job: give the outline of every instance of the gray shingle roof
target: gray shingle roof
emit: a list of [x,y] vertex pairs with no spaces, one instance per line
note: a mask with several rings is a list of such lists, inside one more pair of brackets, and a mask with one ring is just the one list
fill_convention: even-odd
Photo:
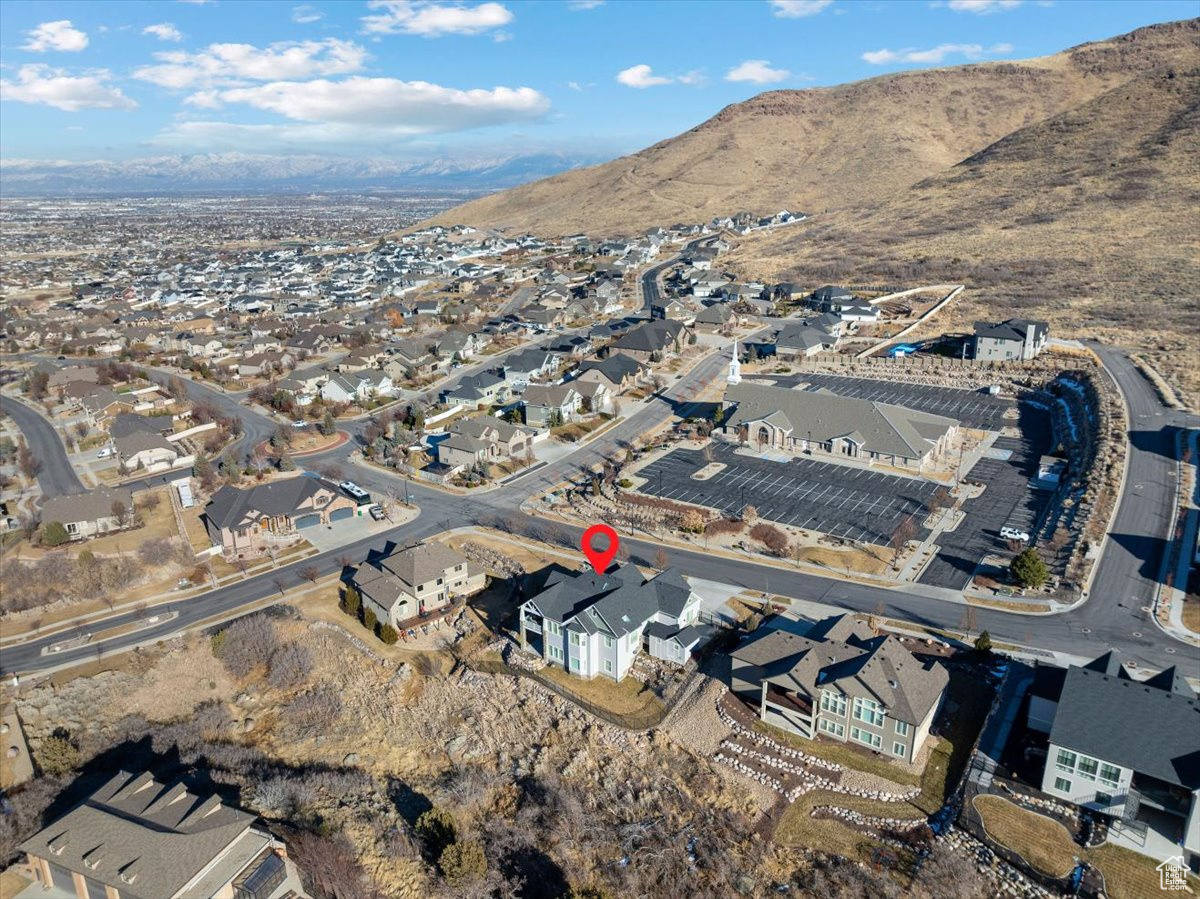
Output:
[[958,424],[955,420],[894,405],[836,395],[827,391],[798,390],[745,382],[726,387],[725,403],[736,403],[737,409],[727,418],[726,427],[767,419],[775,425],[791,431],[793,437],[811,436],[814,441],[825,442],[843,436],[860,435],[866,451],[909,458],[922,458],[939,436]]
[[81,804],[24,842],[20,847],[30,854],[115,887],[123,895],[160,899],[175,895],[254,822],[254,815],[223,805],[217,796],[201,797],[188,792],[182,784],[163,786],[148,773],[135,775],[122,771]]
[[224,486],[215,493],[205,511],[207,519],[217,527],[233,527],[242,521],[247,512],[261,513],[269,516],[292,515],[300,505],[322,489],[330,490],[337,496],[337,488],[319,479],[302,475],[246,489],[229,486]]
[[87,493],[75,495],[51,497],[45,500],[41,512],[42,522],[56,521],[64,525],[71,523],[92,522],[113,516],[112,508],[115,501],[121,502],[129,513],[134,507],[131,490],[123,488],[110,488],[106,486],[100,486]]
[[600,576],[590,569],[582,572],[554,572],[547,581],[545,589],[530,600],[543,615],[577,630],[606,633],[619,637],[634,632],[659,612],[677,619],[681,614],[691,594],[691,589],[679,573],[669,569],[646,581],[636,567],[625,563]]
[[1053,743],[1191,790],[1200,788],[1200,701],[1172,668],[1147,683],[1089,667],[1067,669],[1050,736]]
[[772,630],[755,637],[732,653],[734,658],[764,670],[765,679],[794,689],[798,687],[815,697],[825,685],[841,682],[844,692],[861,696],[863,689],[845,689],[845,682],[854,680],[883,703],[892,717],[918,725],[939,700],[949,680],[947,670],[937,663],[926,665],[917,659],[892,636],[876,636],[850,616],[842,615],[824,619],[814,624],[804,636],[784,630]]

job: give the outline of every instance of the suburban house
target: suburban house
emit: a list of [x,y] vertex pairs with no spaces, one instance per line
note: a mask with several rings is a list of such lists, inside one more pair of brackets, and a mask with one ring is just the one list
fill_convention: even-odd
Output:
[[522,396],[526,425],[538,427],[554,427],[574,420],[579,416],[584,396],[570,384],[560,385],[534,385],[527,386]]
[[1030,361],[1044,350],[1048,339],[1048,323],[1044,321],[1023,319],[1011,319],[998,323],[975,322],[974,334],[970,339],[970,357],[977,361]]
[[504,378],[492,372],[487,371],[463,377],[454,389],[443,393],[442,398],[443,402],[450,406],[465,406],[472,409],[482,405],[491,405],[507,401],[509,393],[508,385]]
[[556,354],[537,349],[529,349],[506,356],[503,371],[505,380],[512,390],[523,391],[531,382],[545,377],[554,371],[558,364],[558,358]]
[[383,558],[360,565],[351,577],[351,583],[362,597],[364,608],[372,610],[378,621],[398,627],[410,619],[428,614],[446,606],[455,598],[479,591],[486,585],[486,575],[482,569],[468,562],[463,556],[441,543],[422,543],[396,551]]
[[918,470],[928,461],[944,452],[958,427],[958,421],[904,407],[867,400],[840,396],[825,390],[800,390],[744,382],[727,386],[724,401],[723,431],[745,445],[791,453],[818,452]]
[[910,763],[916,760],[929,734],[949,682],[949,674],[939,662],[920,662],[892,635],[879,636],[847,614],[822,619],[809,626],[792,619],[777,619],[747,638],[731,655],[731,691],[755,709],[764,722],[810,739],[821,736],[865,746],[892,758]]
[[[46,499],[41,509],[41,519],[44,524],[57,521],[62,524],[72,539],[82,539],[121,529],[128,524],[134,510],[133,494],[129,489],[100,486],[84,494],[51,497]],[[124,521],[116,514],[123,509]]]
[[438,461],[445,465],[469,467],[479,463],[485,464],[523,457],[532,449],[534,432],[524,427],[491,417],[460,419],[449,428],[447,438],[437,445]]
[[543,589],[520,606],[520,630],[522,647],[578,676],[588,678],[603,676],[619,682],[628,674],[638,653],[645,650],[653,657],[683,665],[705,636],[703,626],[697,626],[701,600],[679,573],[669,569],[648,580],[632,565],[624,564],[600,575],[591,570],[573,572],[557,569],[550,574]]
[[321,397],[328,402],[341,403],[362,402],[378,396],[391,396],[394,391],[392,378],[384,371],[368,369],[349,373],[334,373],[320,388]]
[[812,308],[822,312],[840,312],[844,306],[856,305],[859,301],[857,297],[849,290],[843,287],[827,285],[812,292],[808,298],[808,303]]
[[113,442],[121,469],[127,473],[139,469],[151,471],[174,467],[182,455],[177,445],[156,432],[138,430],[123,436],[114,438]]
[[789,360],[797,358],[806,358],[834,348],[838,341],[838,337],[830,331],[819,326],[805,322],[786,324],[775,336],[775,353],[782,360]]
[[217,794],[195,795],[182,783],[164,785],[147,772],[136,774],[120,771],[79,805],[57,818],[19,846],[36,881],[17,895],[25,899],[40,896],[119,899],[147,896],[157,899],[298,899],[305,896],[297,870],[288,858],[285,843],[257,825],[255,815],[226,805]]
[[[1063,669],[1040,665],[1030,691],[1028,728],[1048,734],[1048,749],[1041,787],[1045,793],[1111,817],[1113,829],[1136,835],[1132,842],[1145,847],[1145,852],[1167,854],[1181,846],[1193,867],[1200,859],[1200,700],[1179,669],[1171,667],[1144,681],[1134,680],[1112,651],[1083,666]],[[1148,829],[1160,839],[1147,839]]]
[[204,517],[207,530],[214,545],[219,545],[227,555],[262,552],[269,546],[290,543],[303,529],[354,517],[357,504],[334,485],[319,478],[301,475],[249,488],[224,486],[215,493],[207,506]]
[[615,340],[611,345],[611,351],[625,353],[639,362],[650,363],[654,357],[661,358],[671,354],[680,352],[687,341],[689,332],[686,326],[681,322],[668,319],[657,319],[633,328]]
[[594,361],[590,360],[581,364],[576,381],[594,381],[606,384],[613,394],[621,394],[635,386],[646,376],[648,370],[644,364],[623,353],[615,353],[602,360]]

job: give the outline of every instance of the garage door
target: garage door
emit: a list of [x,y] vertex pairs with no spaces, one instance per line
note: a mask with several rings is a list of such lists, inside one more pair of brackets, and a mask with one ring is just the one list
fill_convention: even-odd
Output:
[[342,508],[332,512],[330,516],[331,522],[342,520],[353,517],[355,513],[355,509],[351,508]]
[[300,517],[296,521],[296,528],[303,528],[316,526],[320,524],[320,516],[316,514],[311,514]]

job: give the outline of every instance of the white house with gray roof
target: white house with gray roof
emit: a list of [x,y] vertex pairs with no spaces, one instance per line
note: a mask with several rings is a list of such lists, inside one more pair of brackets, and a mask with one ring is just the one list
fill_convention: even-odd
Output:
[[837,395],[826,390],[789,389],[745,381],[727,386],[724,402],[723,432],[746,446],[792,453],[819,452],[869,463],[874,462],[918,471],[928,461],[944,453],[959,424],[952,419],[886,403]]
[[[1113,829],[1135,835],[1131,843],[1149,854],[1180,846],[1193,864],[1200,862],[1200,700],[1179,669],[1171,667],[1142,682],[1132,678],[1114,653],[1110,652],[1081,667],[1070,667],[1050,689],[1038,689],[1038,678],[1031,694],[1029,727],[1038,730],[1049,728],[1046,762],[1040,789],[1046,793],[1113,818]],[[1146,839],[1148,829],[1161,836],[1160,840]]]
[[549,662],[585,679],[601,676],[620,681],[628,674],[638,653],[644,650],[656,658],[683,665],[702,641],[707,630],[698,624],[701,600],[679,573],[670,569],[646,580],[635,566],[620,564],[607,573],[554,571],[547,580],[544,589],[520,606],[521,645]]

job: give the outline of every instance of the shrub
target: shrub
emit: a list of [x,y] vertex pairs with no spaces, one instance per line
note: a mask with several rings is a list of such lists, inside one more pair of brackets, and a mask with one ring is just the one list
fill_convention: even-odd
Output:
[[66,529],[62,523],[55,521],[51,521],[43,526],[42,531],[41,539],[44,544],[53,547],[59,546],[67,542],[70,538]]
[[174,555],[174,548],[169,538],[161,537],[145,541],[138,549],[139,560],[149,565],[156,566],[165,564],[171,560]]
[[300,738],[311,737],[326,732],[336,723],[342,712],[342,700],[333,687],[323,686],[312,691],[299,695],[283,708],[281,717],[286,731],[290,734]]
[[288,688],[297,686],[306,680],[312,670],[313,662],[311,653],[307,647],[295,642],[291,642],[276,650],[271,657],[268,678],[269,685],[278,688]]
[[352,586],[347,586],[344,590],[339,604],[341,609],[347,614],[358,617],[361,606],[361,598],[356,588]]
[[628,489],[633,486],[633,482],[628,478],[622,478],[616,483],[623,489]]
[[446,848],[457,840],[457,830],[453,817],[443,809],[433,807],[422,813],[415,822],[415,830],[425,846],[429,856],[439,859]]
[[439,857],[438,864],[447,882],[453,886],[463,886],[482,879],[487,874],[487,862],[483,847],[479,842],[473,840],[453,843],[444,850]]
[[363,623],[366,628],[374,633],[377,623],[377,617],[374,611],[368,608],[363,612]]
[[974,642],[974,646],[976,651],[982,654],[987,654],[991,652],[992,648],[992,642],[988,630],[983,630]]
[[1015,557],[1010,566],[1010,572],[1015,582],[1023,588],[1039,588],[1045,583],[1049,576],[1048,568],[1034,547],[1028,547]]
[[65,731],[59,729],[43,741],[36,754],[39,767],[45,774],[52,776],[63,776],[74,770],[79,763],[80,757],[79,750]]
[[752,527],[748,533],[751,538],[761,543],[771,552],[776,555],[782,555],[786,550],[788,541],[786,535],[775,526],[764,522],[760,522]]
[[384,643],[388,645],[393,645],[399,640],[399,635],[396,629],[390,624],[383,624],[379,630],[379,639]]
[[707,537],[716,537],[730,535],[735,535],[742,532],[746,526],[744,521],[732,519],[719,518],[708,523],[703,530]]
[[681,515],[679,521],[680,530],[690,533],[701,533],[705,528],[705,520],[703,515],[699,511],[693,510],[689,510]]
[[257,665],[267,662],[279,648],[277,635],[271,622],[262,614],[246,617],[235,621],[224,630],[224,638],[218,646],[214,644],[214,651],[230,673],[239,678],[246,677]]

